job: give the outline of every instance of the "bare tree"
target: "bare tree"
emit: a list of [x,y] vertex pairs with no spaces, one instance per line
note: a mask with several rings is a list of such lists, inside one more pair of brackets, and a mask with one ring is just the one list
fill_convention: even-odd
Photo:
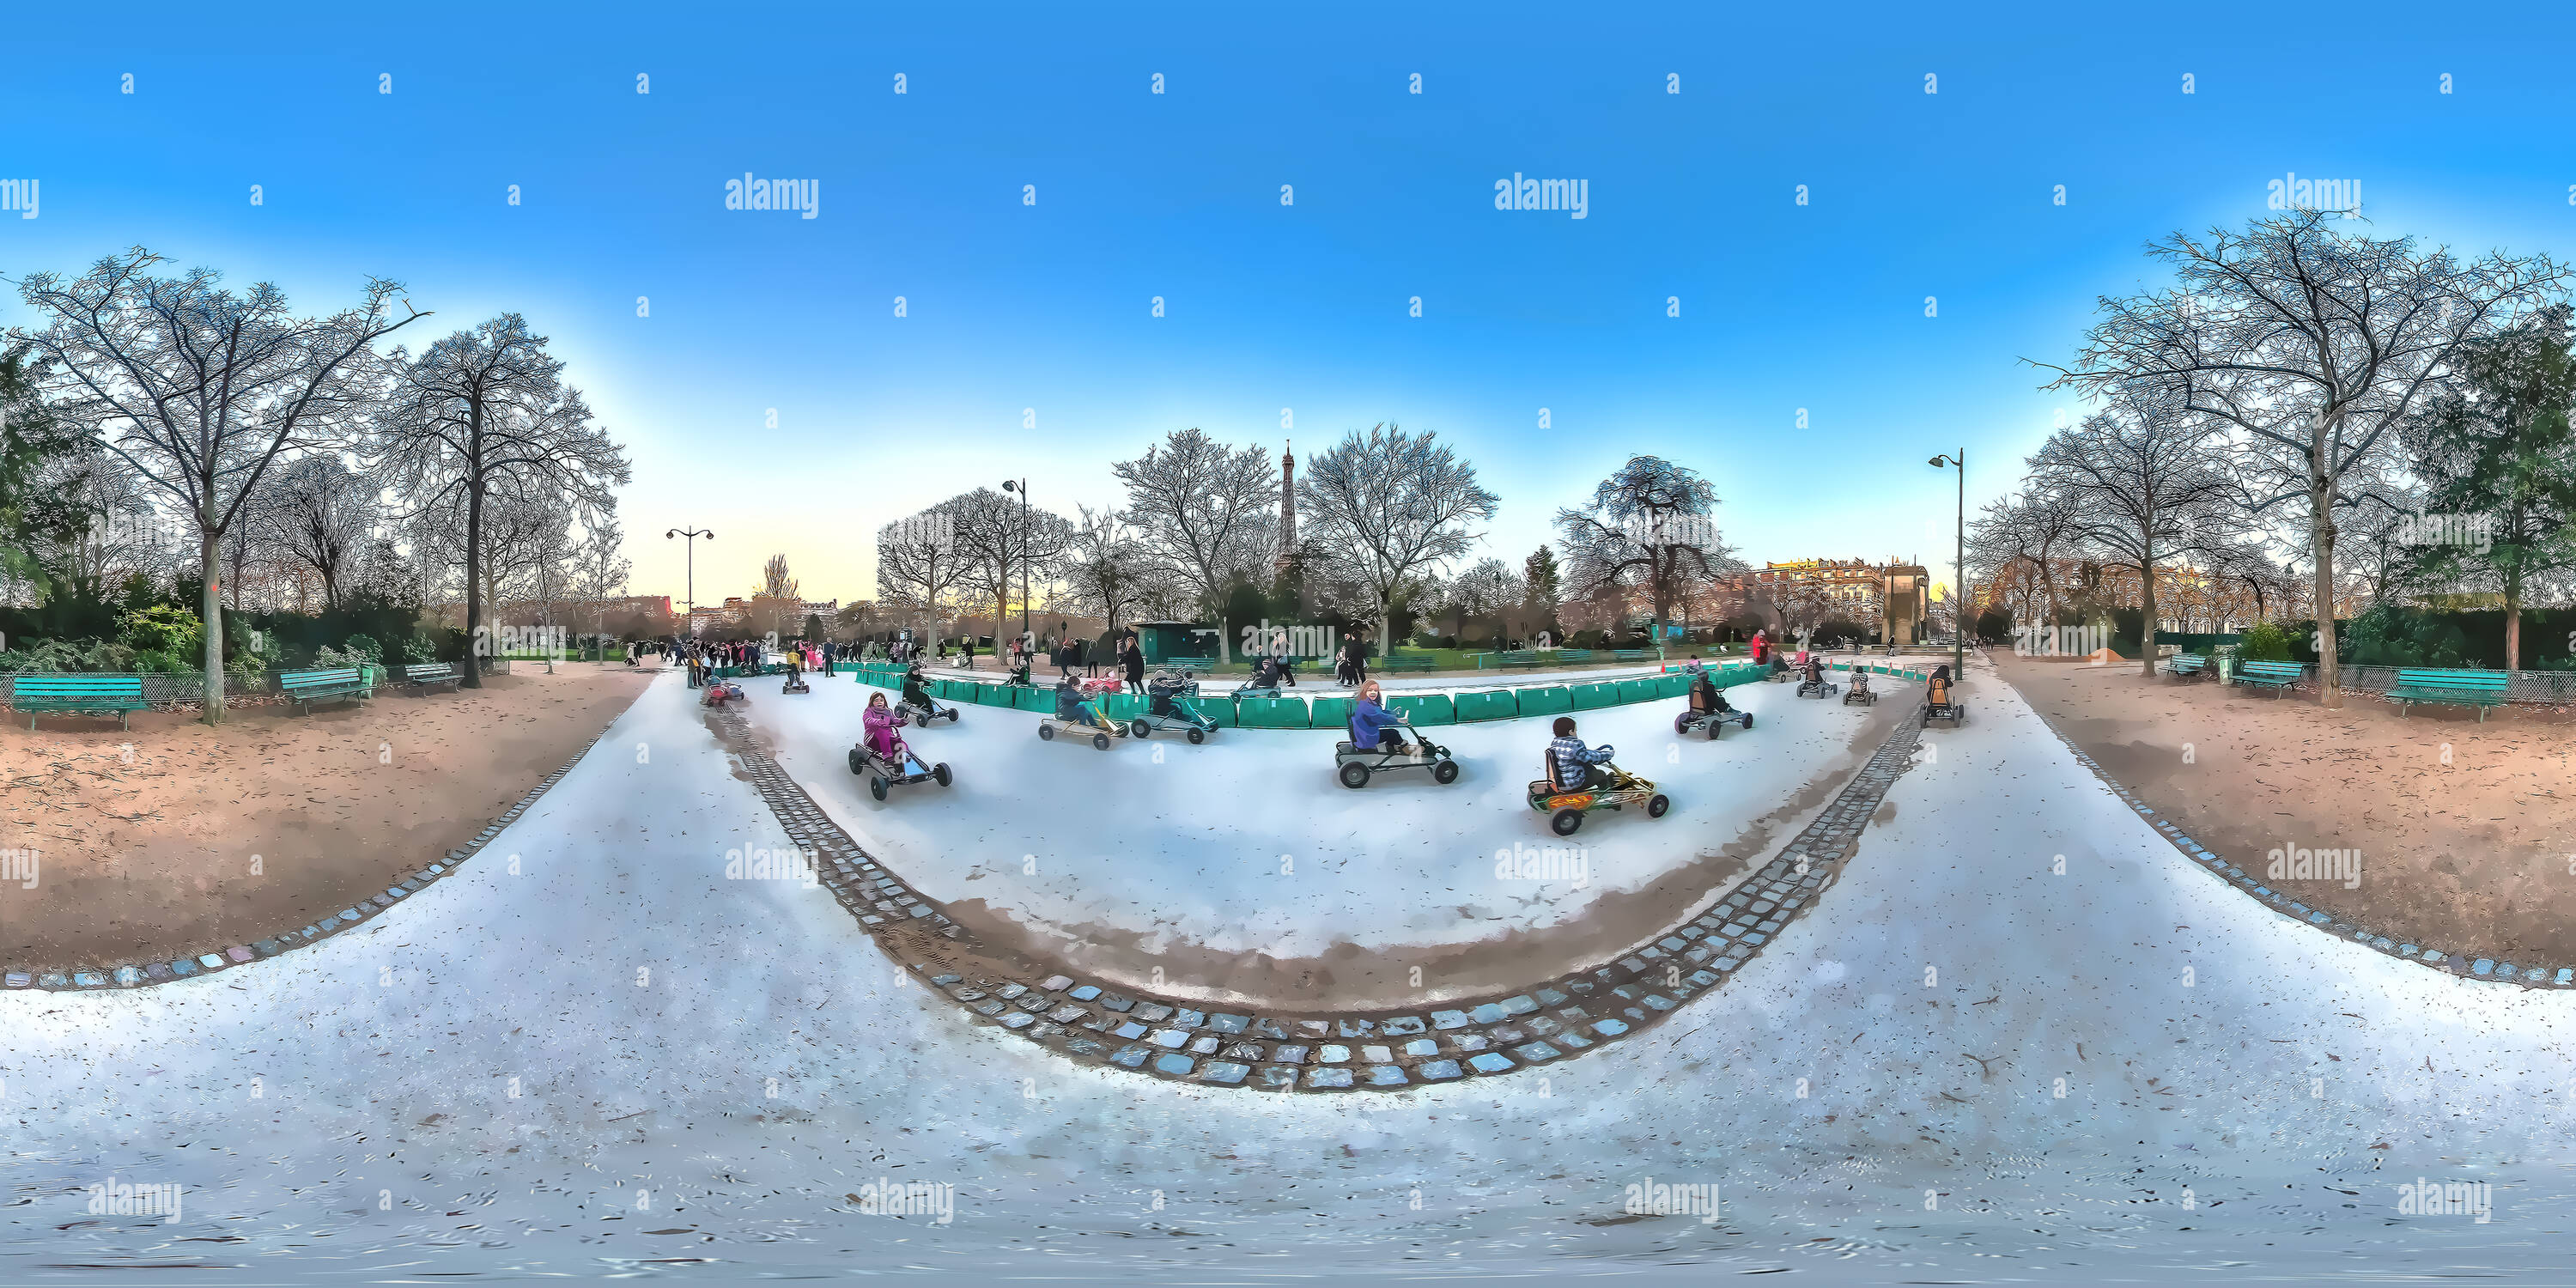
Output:
[[950,610],[965,567],[959,549],[951,500],[881,527],[876,540],[878,602],[884,615],[899,620],[907,618],[929,630]]
[[[611,485],[624,485],[632,476],[621,449],[595,421],[580,392],[562,383],[563,363],[547,352],[547,339],[531,332],[522,316],[509,312],[440,340],[414,359],[400,349],[392,356],[399,373],[392,402],[377,419],[374,441],[382,472],[419,511],[461,500],[466,629],[470,641],[479,638],[485,610],[477,592],[498,582],[482,575],[485,511],[496,493],[506,492],[518,500],[598,511],[614,507]],[[460,683],[480,687],[480,667],[470,647]]]
[[2110,566],[2135,570],[2140,578],[2140,663],[2144,676],[2155,674],[2158,572],[2165,560],[2227,548],[2241,532],[2241,495],[2220,449],[2221,424],[2184,408],[2179,390],[2131,385],[2120,390],[2110,404],[2073,427],[2056,431],[2030,460],[2034,483],[2070,497],[2082,537]]
[[1279,503],[1278,468],[1261,446],[1230,449],[1194,428],[1172,432],[1137,459],[1112,466],[1128,491],[1127,518],[1170,574],[1182,580],[1217,620],[1220,659],[1230,659],[1230,632],[1222,610],[1228,586],[1264,544],[1263,533],[1275,533],[1275,512]]
[[366,476],[352,470],[334,454],[317,454],[294,461],[280,471],[256,511],[254,527],[276,550],[310,568],[321,582],[325,607],[336,608],[341,603],[344,574],[370,538],[377,517],[379,488]]
[[1555,521],[1566,549],[1566,584],[1573,595],[1583,596],[1600,587],[1614,585],[1640,590],[1648,601],[1656,647],[1661,650],[1672,605],[1691,587],[1738,569],[1709,514],[1718,502],[1713,486],[1695,472],[1653,456],[1636,456],[1599,484],[1586,509],[1560,508]]
[[240,296],[220,287],[221,274],[203,267],[174,278],[151,274],[162,258],[138,246],[120,256],[105,257],[75,281],[46,271],[19,280],[21,299],[47,321],[42,330],[11,329],[10,338],[39,358],[46,388],[66,421],[85,426],[172,502],[194,526],[204,585],[204,721],[219,725],[224,712],[221,546],[277,459],[337,444],[375,393],[373,346],[379,339],[427,315],[404,307],[402,317],[392,315],[398,284],[370,278],[359,304],[323,318],[294,318],[281,291],[262,282]]
[[951,501],[964,587],[992,604],[995,637],[997,648],[1007,631],[1007,603],[1011,595],[1025,591],[1033,598],[1037,587],[1052,580],[1056,566],[1075,537],[1074,524],[1057,514],[1032,508],[1016,497],[980,487]]
[[2071,367],[2045,366],[2059,375],[2048,387],[2108,391],[2141,379],[2175,381],[2185,392],[2185,411],[2218,418],[2237,430],[2258,508],[2304,500],[2318,614],[2320,702],[2341,706],[2334,621],[2336,520],[2344,477],[2372,465],[2429,388],[2438,385],[2460,343],[2509,324],[2564,281],[2568,270],[2545,257],[2514,258],[2497,253],[2463,264],[2445,248],[2419,250],[2412,238],[2378,239],[2325,226],[2334,213],[2308,210],[2254,220],[2243,234],[2215,228],[2205,240],[2177,233],[2149,247],[2150,257],[2171,265],[2180,280],[2176,289],[2099,302],[2100,313]]
[[1473,467],[1436,442],[1436,431],[1414,436],[1384,422],[1366,431],[1353,430],[1331,449],[1308,460],[1308,479],[1299,491],[1301,518],[1329,575],[1341,575],[1365,589],[1376,608],[1383,648],[1393,656],[1392,609],[1408,582],[1464,555],[1478,537],[1468,525],[1493,516],[1500,499],[1477,484]]
[[1129,620],[1145,594],[1150,554],[1138,532],[1116,510],[1080,507],[1080,519],[1073,529],[1061,571],[1062,588],[1050,610],[1103,619],[1104,637],[1115,638],[1120,625]]

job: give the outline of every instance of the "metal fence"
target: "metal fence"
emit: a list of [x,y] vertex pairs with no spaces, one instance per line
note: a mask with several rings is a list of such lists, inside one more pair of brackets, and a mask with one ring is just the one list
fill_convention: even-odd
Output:
[[[45,673],[86,678],[132,678],[141,680],[144,699],[155,707],[202,703],[204,694],[204,673],[200,671],[131,673],[83,672]],[[228,674],[226,681],[227,700],[268,700],[280,695],[279,676],[286,672],[268,671],[252,675]],[[14,674],[0,673],[0,705],[8,705],[14,696]],[[481,669],[487,674],[509,674],[512,668],[508,659],[484,659]]]

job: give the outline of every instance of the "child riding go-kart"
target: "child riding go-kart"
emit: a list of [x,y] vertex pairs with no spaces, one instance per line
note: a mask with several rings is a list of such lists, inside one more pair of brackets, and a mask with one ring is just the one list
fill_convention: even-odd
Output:
[[1870,686],[1870,678],[1868,672],[1856,665],[1850,677],[1849,686],[1842,699],[1844,705],[1857,705],[1874,706],[1877,694]]
[[810,694],[810,686],[805,679],[803,668],[792,661],[787,667],[780,692],[784,694]]
[[1108,719],[1102,714],[1101,705],[1108,695],[1106,691],[1091,695],[1068,673],[1055,687],[1056,712],[1052,717],[1042,716],[1037,731],[1041,740],[1053,741],[1060,729],[1087,733],[1094,748],[1104,751],[1109,748],[1112,738],[1129,736],[1130,730],[1126,724]]
[[957,708],[940,704],[928,694],[920,665],[915,662],[905,673],[901,688],[901,699],[895,709],[898,717],[908,719],[917,727],[926,727],[933,718],[944,718],[955,724],[962,718]]
[[1296,683],[1292,667],[1286,659],[1275,655],[1263,654],[1255,665],[1253,674],[1246,684],[1239,687],[1232,696],[1239,698],[1250,696],[1276,696],[1283,685],[1294,687]]
[[1576,723],[1571,717],[1558,717],[1553,726],[1556,737],[1545,754],[1546,777],[1529,782],[1526,796],[1532,810],[1548,815],[1552,831],[1559,836],[1571,835],[1581,827],[1584,815],[1594,809],[1620,809],[1642,803],[1649,817],[1660,818],[1669,810],[1670,799],[1656,790],[1656,784],[1619,769],[1612,761],[1612,747],[1589,748],[1575,735]]
[[1366,786],[1374,773],[1413,768],[1428,768],[1435,782],[1444,785],[1454,782],[1460,771],[1449,750],[1417,735],[1414,744],[1407,744],[1393,726],[1409,724],[1408,716],[1384,707],[1381,687],[1373,680],[1362,684],[1349,725],[1352,739],[1336,743],[1337,777],[1344,787],[1356,789]]
[[1676,715],[1673,728],[1678,737],[1704,729],[1709,740],[1717,740],[1724,725],[1733,724],[1750,731],[1755,721],[1752,713],[1733,708],[1705,670],[1694,670],[1692,683],[1688,696],[1688,709]]
[[1821,657],[1807,654],[1802,666],[1795,696],[1803,698],[1832,696],[1840,691],[1840,686],[1826,679]]
[[1955,729],[1964,721],[1964,705],[1957,701],[1953,692],[1952,669],[1948,664],[1935,666],[1927,683],[1925,704],[1922,716],[1922,726],[1929,729],[1936,721]]
[[1199,711],[1192,702],[1198,693],[1198,683],[1184,674],[1167,669],[1158,672],[1147,681],[1148,711],[1129,720],[1129,732],[1141,740],[1157,731],[1182,730],[1191,744],[1201,744],[1218,726],[1216,722]]
[[748,696],[737,682],[727,679],[717,679],[708,684],[702,697],[702,705],[710,707],[722,707],[732,704],[747,704]]
[[919,758],[897,732],[903,719],[887,702],[883,692],[871,693],[864,719],[863,739],[848,752],[850,771],[868,777],[871,794],[879,802],[887,799],[890,786],[915,784],[929,779],[944,787],[951,785],[952,773],[947,763],[928,764]]

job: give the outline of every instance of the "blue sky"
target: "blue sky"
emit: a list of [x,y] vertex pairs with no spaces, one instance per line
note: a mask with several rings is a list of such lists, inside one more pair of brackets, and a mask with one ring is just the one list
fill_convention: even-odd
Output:
[[[2460,30],[2421,30],[2422,9],[2196,20],[2160,33],[2146,14],[2039,9],[1974,18],[1838,6],[1771,18],[1683,5],[1606,14],[1559,6],[1319,7],[1254,16],[1194,6],[995,6],[949,10],[462,7],[400,13],[281,7],[207,31],[198,12],[12,17],[2,177],[42,180],[41,217],[0,216],[0,274],[71,269],[128,243],[283,286],[308,310],[340,306],[370,273],[403,281],[437,333],[515,309],[550,336],[636,465],[623,505],[639,591],[682,592],[678,524],[719,531],[699,552],[699,600],[746,592],[763,558],[783,550],[814,597],[870,596],[874,526],[959,490],[1025,474],[1051,509],[1118,500],[1108,467],[1174,427],[1307,450],[1381,419],[1452,438],[1503,500],[1488,545],[1514,563],[1548,535],[1548,518],[1633,452],[1666,454],[1717,481],[1722,529],[1748,559],[1911,555],[1946,568],[1954,484],[1923,459],[1964,446],[1972,506],[2007,489],[2065,401],[2019,360],[2066,358],[2099,295],[2152,281],[2140,245],[2175,229],[2244,222],[2283,173],[2357,179],[2378,232],[2576,258],[2565,18],[2492,16]],[[820,217],[724,210],[724,180],[744,174],[819,181]],[[1589,215],[1493,209],[1493,182],[1514,173],[1587,180]]]

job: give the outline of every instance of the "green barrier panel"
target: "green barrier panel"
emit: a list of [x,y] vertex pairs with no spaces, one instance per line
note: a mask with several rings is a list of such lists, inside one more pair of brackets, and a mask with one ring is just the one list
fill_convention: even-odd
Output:
[[1052,690],[1031,688],[1013,691],[1014,706],[1019,710],[1051,715],[1056,710]]
[[1457,723],[1454,705],[1450,696],[1438,694],[1424,695],[1400,695],[1392,697],[1392,709],[1410,716],[1410,724],[1418,726],[1447,725]]
[[977,697],[979,705],[1010,710],[1016,705],[1012,686],[996,685],[979,686]]
[[1550,715],[1567,712],[1573,709],[1570,690],[1565,685],[1518,689],[1516,696],[1520,713],[1525,716]]
[[1520,714],[1518,704],[1510,691],[1489,691],[1460,693],[1455,697],[1454,705],[1457,722],[1466,722],[1515,718]]
[[1120,693],[1109,696],[1102,701],[1101,710],[1107,718],[1123,722],[1144,714],[1148,709],[1148,698],[1131,693]]
[[1354,699],[1346,696],[1317,697],[1312,700],[1309,719],[1311,728],[1340,730],[1347,738],[1347,727],[1354,708]]
[[1670,697],[1687,696],[1694,678],[1687,672],[1674,672],[1664,678],[1663,696]]
[[1268,729],[1304,729],[1309,727],[1310,716],[1306,702],[1301,697],[1251,697],[1237,700],[1238,720],[1241,727]]
[[1619,700],[1618,685],[1613,682],[1594,682],[1569,686],[1573,709],[1579,710],[1597,709],[1617,704]]
[[1661,680],[1640,678],[1617,681],[1618,701],[1624,704],[1651,701],[1663,696]]
[[1207,718],[1218,727],[1235,727],[1239,724],[1236,701],[1221,697],[1202,697],[1193,701],[1199,713]]

